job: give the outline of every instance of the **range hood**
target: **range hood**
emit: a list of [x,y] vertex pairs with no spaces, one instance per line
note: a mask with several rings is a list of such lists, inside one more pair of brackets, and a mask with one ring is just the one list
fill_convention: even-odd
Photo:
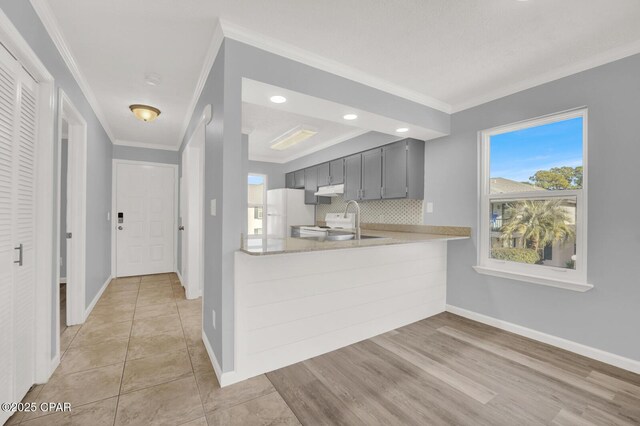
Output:
[[340,184],[338,185],[331,185],[327,186],[319,187],[317,192],[313,195],[317,196],[332,197],[336,197],[344,193],[344,184]]

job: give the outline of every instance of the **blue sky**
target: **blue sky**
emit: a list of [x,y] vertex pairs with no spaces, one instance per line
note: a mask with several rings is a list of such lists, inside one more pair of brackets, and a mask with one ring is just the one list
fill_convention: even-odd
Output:
[[547,170],[553,167],[569,166],[574,167],[582,165],[582,117],[497,135],[491,137],[491,146],[490,177],[500,177],[520,182],[527,181],[539,170]]
[[248,184],[253,185],[258,185],[264,183],[264,178],[263,176],[249,175],[248,178]]

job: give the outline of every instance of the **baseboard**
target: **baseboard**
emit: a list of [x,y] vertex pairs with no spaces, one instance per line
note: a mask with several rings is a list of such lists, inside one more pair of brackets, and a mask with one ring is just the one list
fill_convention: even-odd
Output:
[[217,359],[209,341],[203,329],[202,334],[202,339],[210,360],[214,369],[216,376],[221,387],[224,387],[236,383],[242,379],[237,378],[235,372],[229,372],[223,373],[220,365]]
[[94,298],[90,304],[85,310],[84,317],[84,321],[87,321],[86,320],[92,311],[98,301],[104,292],[111,281],[112,280],[112,276],[110,275],[105,282]]
[[185,289],[186,295],[187,299],[192,300],[201,297],[202,295],[200,291],[194,293],[190,293],[186,292],[187,291],[187,287],[185,287],[185,284],[183,278],[180,273],[180,272],[176,270],[175,274],[176,273],[180,281],[181,286]]
[[51,377],[60,363],[60,354],[57,354],[51,361],[49,372],[49,378]]
[[65,277],[61,277],[59,281],[60,284],[66,284],[67,282],[67,278]]
[[640,374],[640,361],[635,360],[618,355],[572,341],[531,329],[515,324],[471,311],[451,305],[446,305],[446,311],[469,319],[507,331],[581,355],[616,367]]

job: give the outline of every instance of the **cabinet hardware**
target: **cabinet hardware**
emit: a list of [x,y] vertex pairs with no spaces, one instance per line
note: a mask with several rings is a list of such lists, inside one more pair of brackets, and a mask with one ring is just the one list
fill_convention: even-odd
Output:
[[14,249],[19,251],[19,259],[16,261],[13,262],[16,264],[18,264],[18,266],[22,266],[23,264],[23,245],[22,243],[15,247],[14,248]]

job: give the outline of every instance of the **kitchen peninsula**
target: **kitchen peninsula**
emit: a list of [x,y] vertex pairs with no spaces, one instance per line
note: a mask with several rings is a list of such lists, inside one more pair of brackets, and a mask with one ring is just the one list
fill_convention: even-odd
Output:
[[362,240],[327,241],[293,238],[265,240],[261,246],[239,250],[235,256],[236,346],[235,370],[229,383],[235,382],[316,356],[445,311],[447,256],[447,241],[469,238],[470,228],[412,225],[362,224]]

